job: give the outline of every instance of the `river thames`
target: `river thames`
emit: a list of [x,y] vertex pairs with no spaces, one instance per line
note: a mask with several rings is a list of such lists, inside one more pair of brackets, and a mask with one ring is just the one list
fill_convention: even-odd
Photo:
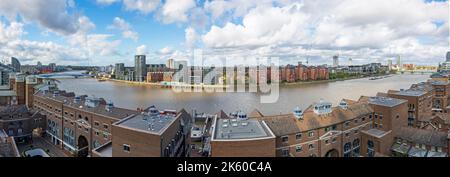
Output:
[[390,77],[378,80],[370,80],[366,78],[334,82],[284,86],[280,86],[279,97],[277,103],[264,104],[260,103],[260,99],[261,93],[208,93],[204,92],[198,93],[177,93],[167,88],[158,88],[142,85],[133,85],[125,83],[110,81],[100,82],[95,79],[57,79],[61,82],[58,85],[61,90],[71,91],[79,95],[86,95],[90,96],[101,97],[108,101],[112,101],[115,106],[131,109],[135,109],[139,107],[144,108],[153,105],[160,109],[178,109],[185,108],[190,112],[193,108],[199,112],[215,113],[222,109],[227,113],[238,110],[245,111],[249,113],[254,109],[258,109],[264,114],[276,114],[292,112],[295,107],[305,108],[321,99],[331,102],[335,105],[343,98],[357,100],[361,95],[370,96],[374,96],[378,92],[385,92],[390,89],[396,90],[409,88],[411,84],[422,82],[428,79],[429,75],[406,75],[394,75]]

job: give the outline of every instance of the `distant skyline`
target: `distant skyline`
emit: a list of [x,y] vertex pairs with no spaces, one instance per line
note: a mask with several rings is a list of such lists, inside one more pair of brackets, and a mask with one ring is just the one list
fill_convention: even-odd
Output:
[[[54,63],[62,65],[107,65],[117,63],[124,63],[128,66],[133,66],[135,54],[147,54],[147,63],[165,63],[170,58],[177,60],[191,58],[193,49],[203,49],[205,57],[213,61],[225,56],[240,57],[260,57],[275,56],[280,58],[280,64],[294,63],[308,59],[310,64],[333,64],[333,55],[339,55],[339,63],[345,65],[351,57],[353,65],[374,62],[387,63],[388,58],[394,61],[399,54],[402,58],[402,63],[414,63],[420,65],[436,65],[440,62],[444,62],[446,53],[449,49],[449,4],[447,0],[279,0],[215,0],[88,0],[0,0],[0,60],[17,57],[22,64],[35,64],[40,60],[43,64]],[[240,63],[241,59],[233,59],[228,63],[235,64]]]

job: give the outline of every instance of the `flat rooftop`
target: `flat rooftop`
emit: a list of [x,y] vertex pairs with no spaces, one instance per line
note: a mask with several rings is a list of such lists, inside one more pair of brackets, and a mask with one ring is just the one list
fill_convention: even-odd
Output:
[[404,90],[394,93],[395,95],[408,96],[414,96],[416,97],[421,96],[426,94],[426,92],[425,91],[415,90]]
[[433,85],[447,85],[448,83],[440,81],[434,81],[433,79],[432,84]]
[[0,90],[9,90],[10,88],[10,86],[8,85],[0,85]]
[[93,150],[100,155],[102,157],[112,157],[112,143],[110,142],[107,143],[101,146],[96,149]]
[[393,107],[403,103],[407,101],[405,100],[392,98],[386,97],[370,97],[369,99],[369,103],[372,104],[383,106],[389,107]]
[[9,97],[16,96],[18,95],[14,92],[16,91],[10,90],[1,90],[0,88],[0,97]]
[[375,129],[371,129],[363,132],[365,132],[365,133],[374,137],[380,138],[389,133],[390,132],[382,131],[384,130]]
[[145,112],[144,113],[135,115],[129,118],[123,120],[117,123],[116,125],[122,127],[134,129],[141,130],[151,133],[157,134],[161,134],[165,129],[175,121],[176,117],[176,115],[170,114],[165,114],[151,115]]
[[217,119],[215,127],[214,139],[219,140],[225,140],[248,139],[261,138],[270,137],[274,136],[269,129],[263,122],[256,119],[241,120],[233,119]]

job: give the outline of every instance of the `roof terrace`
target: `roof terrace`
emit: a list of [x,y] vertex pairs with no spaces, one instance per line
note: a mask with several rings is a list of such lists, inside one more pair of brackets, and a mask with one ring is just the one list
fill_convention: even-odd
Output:
[[162,112],[158,111],[153,105],[149,110],[148,112],[144,112],[122,120],[122,121],[117,122],[115,125],[122,127],[140,130],[143,131],[154,134],[162,134],[167,127],[168,127],[176,120],[177,116],[175,113],[162,111]]
[[234,119],[216,119],[214,135],[213,136],[213,140],[233,140],[248,139],[265,138],[274,137],[274,134],[270,130],[266,124],[262,121],[255,119],[242,120]]
[[405,100],[392,98],[386,97],[372,97],[370,98],[369,99],[369,103],[371,104],[383,106],[389,107],[393,107],[401,104],[408,101]]

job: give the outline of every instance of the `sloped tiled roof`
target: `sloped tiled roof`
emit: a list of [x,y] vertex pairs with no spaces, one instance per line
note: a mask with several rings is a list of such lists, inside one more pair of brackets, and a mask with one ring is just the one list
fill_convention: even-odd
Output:
[[431,130],[427,130],[409,127],[401,127],[395,136],[398,138],[412,142],[417,143],[424,144],[430,146],[442,147],[446,147],[448,146],[447,142],[447,138],[448,134],[444,132],[435,131]]
[[262,117],[261,119],[265,120],[268,125],[277,136],[292,134],[316,129],[326,127],[337,124],[347,121],[352,120],[356,118],[361,117],[373,112],[372,108],[366,103],[356,103],[348,105],[348,109],[344,109],[337,107],[332,108],[332,112],[328,114],[320,115],[317,114],[310,108],[304,111],[303,119],[297,119],[293,113],[281,115],[267,116]]
[[249,117],[252,118],[257,118],[264,117],[264,116],[259,110],[255,109],[250,113]]

